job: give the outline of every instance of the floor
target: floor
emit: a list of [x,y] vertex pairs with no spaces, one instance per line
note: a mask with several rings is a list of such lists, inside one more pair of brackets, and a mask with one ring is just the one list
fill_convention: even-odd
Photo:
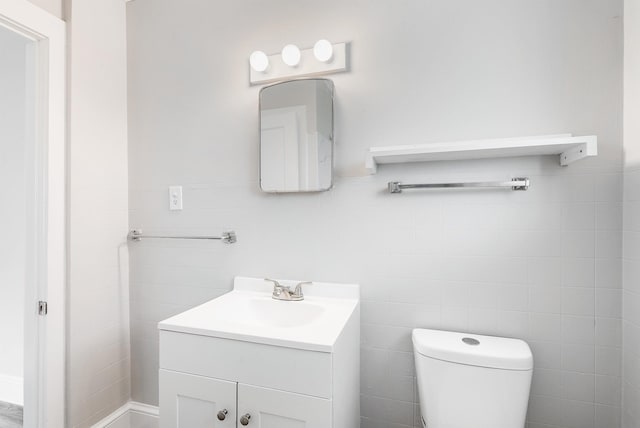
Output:
[[23,424],[23,407],[13,404],[2,402],[0,402],[0,428],[22,428]]
[[[134,411],[130,411],[120,417],[116,420],[106,426],[105,428],[158,428],[159,422],[157,418],[149,415],[143,414]],[[5,428],[1,425],[0,423],[0,428]]]

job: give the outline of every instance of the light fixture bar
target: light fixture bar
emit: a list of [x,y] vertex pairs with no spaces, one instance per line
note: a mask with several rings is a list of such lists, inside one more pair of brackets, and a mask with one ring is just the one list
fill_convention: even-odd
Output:
[[268,55],[269,68],[263,72],[256,71],[249,64],[250,76],[250,85],[256,85],[285,80],[285,79],[309,76],[328,74],[347,71],[347,43],[338,43],[333,45],[333,54],[331,60],[326,63],[318,60],[315,56],[313,48],[305,49],[300,49],[300,61],[298,65],[294,67],[289,66],[284,63],[280,52],[274,54]]

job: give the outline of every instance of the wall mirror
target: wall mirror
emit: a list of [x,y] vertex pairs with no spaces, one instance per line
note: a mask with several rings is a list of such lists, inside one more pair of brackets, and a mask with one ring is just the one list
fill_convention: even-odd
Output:
[[305,79],[280,83],[263,88],[260,92],[260,182],[263,191],[276,193],[297,192],[316,192],[329,190],[333,184],[333,140],[334,118],[333,110],[334,86],[332,81],[327,79]]

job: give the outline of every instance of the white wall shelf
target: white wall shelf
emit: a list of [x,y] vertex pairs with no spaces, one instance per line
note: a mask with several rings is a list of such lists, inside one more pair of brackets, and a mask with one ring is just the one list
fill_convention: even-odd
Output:
[[381,147],[371,147],[367,153],[366,167],[372,174],[376,174],[378,164],[476,159],[545,155],[559,155],[560,165],[565,166],[583,158],[597,155],[597,136],[574,137],[569,134],[533,137],[484,140],[477,140],[454,142]]

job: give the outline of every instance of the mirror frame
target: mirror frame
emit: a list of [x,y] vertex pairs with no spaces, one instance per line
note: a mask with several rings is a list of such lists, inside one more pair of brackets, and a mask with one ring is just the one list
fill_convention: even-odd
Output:
[[[258,116],[259,118],[258,126],[259,144],[258,158],[259,164],[259,176],[260,188],[263,192],[273,194],[315,193],[326,192],[330,190],[334,187],[334,177],[335,167],[334,168],[335,157],[335,85],[331,79],[323,78],[302,78],[300,79],[294,79],[278,82],[274,84],[262,87],[259,92]],[[272,88],[276,86],[299,81],[323,81],[331,83],[331,133],[330,137],[331,145],[331,181],[329,185],[326,189],[312,190],[286,191],[265,190],[263,186],[262,173],[262,92],[268,88]]]

